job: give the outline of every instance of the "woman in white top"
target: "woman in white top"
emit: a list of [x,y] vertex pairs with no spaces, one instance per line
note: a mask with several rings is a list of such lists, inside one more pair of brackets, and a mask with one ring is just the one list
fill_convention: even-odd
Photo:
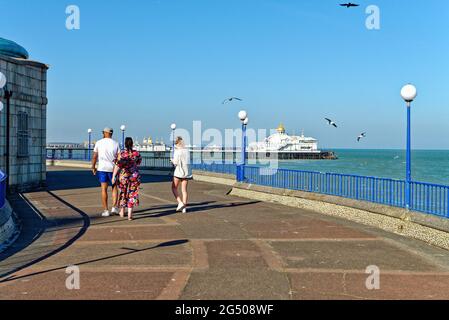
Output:
[[[175,166],[175,170],[173,176],[172,191],[178,203],[177,211],[187,212],[188,193],[187,189],[188,185],[188,181],[192,179],[192,173],[190,163],[190,153],[185,147],[182,137],[177,137],[175,144],[175,148],[172,161],[173,165]],[[178,190],[179,185],[181,185],[182,199],[180,196]]]

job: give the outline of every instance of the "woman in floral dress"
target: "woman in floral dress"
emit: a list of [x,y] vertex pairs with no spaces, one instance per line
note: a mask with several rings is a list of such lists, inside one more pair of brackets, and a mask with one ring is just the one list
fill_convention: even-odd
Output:
[[120,212],[120,216],[124,217],[125,208],[128,208],[128,220],[133,220],[133,208],[139,205],[139,188],[141,181],[141,177],[138,168],[142,160],[140,153],[137,151],[133,150],[133,139],[129,137],[125,139],[125,148],[119,155],[115,162],[115,166],[113,175],[112,184],[116,183],[117,174],[119,174],[118,181],[120,193],[119,202]]

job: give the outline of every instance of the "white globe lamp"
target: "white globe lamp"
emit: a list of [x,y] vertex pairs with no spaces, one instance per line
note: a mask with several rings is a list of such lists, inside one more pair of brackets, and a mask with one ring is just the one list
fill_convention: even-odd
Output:
[[408,103],[412,102],[415,99],[417,95],[417,90],[415,86],[411,84],[406,84],[401,90],[401,97]]
[[238,115],[239,119],[242,121],[244,121],[247,117],[248,116],[246,111],[243,110],[239,112]]

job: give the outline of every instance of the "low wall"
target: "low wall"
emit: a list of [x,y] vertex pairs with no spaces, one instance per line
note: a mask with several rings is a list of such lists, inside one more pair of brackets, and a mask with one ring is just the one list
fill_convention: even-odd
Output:
[[423,241],[435,246],[449,250],[449,219],[442,218],[416,212],[411,212],[404,209],[374,204],[366,202],[319,194],[273,188],[269,187],[240,183],[236,183],[233,188],[230,194],[235,196],[268,202],[273,202],[288,206],[337,217],[374,227],[387,231]]
[[5,205],[0,211],[0,252],[4,251],[10,244],[14,242],[17,237],[19,233],[19,229],[16,218],[10,206],[7,200]]

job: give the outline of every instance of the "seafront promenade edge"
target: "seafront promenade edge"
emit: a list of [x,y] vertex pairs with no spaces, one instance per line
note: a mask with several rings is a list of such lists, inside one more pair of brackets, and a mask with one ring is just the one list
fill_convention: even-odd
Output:
[[[423,241],[427,243],[444,249],[449,250],[449,219],[441,218],[437,216],[414,212],[399,208],[363,201],[322,194],[277,188],[237,182],[234,175],[194,170],[194,179],[198,181],[226,185],[232,187],[229,193],[236,196],[270,202],[274,202],[293,207],[308,209],[324,214],[334,213],[332,215],[355,222],[379,228],[383,230]],[[90,168],[89,164],[84,161],[66,160],[47,160],[47,165],[84,168]],[[144,173],[155,175],[169,175],[171,171],[151,170],[147,169]]]

